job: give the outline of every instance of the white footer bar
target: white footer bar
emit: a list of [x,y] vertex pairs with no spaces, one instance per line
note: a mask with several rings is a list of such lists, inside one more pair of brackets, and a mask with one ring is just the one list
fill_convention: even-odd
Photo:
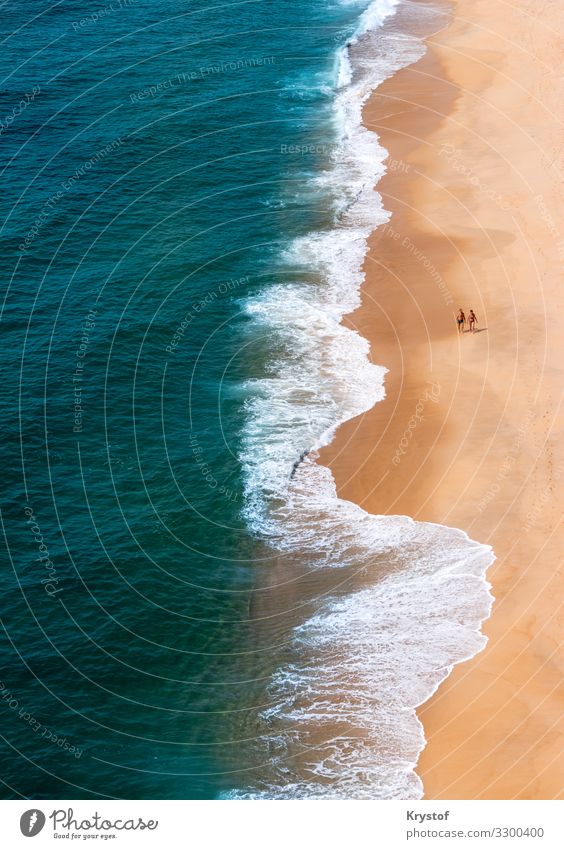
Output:
[[562,801],[461,801],[439,802],[367,801],[137,801],[38,801],[35,808],[32,801],[0,801],[0,843],[10,849],[17,846],[74,845],[129,847],[150,847],[213,849],[235,845],[251,849],[354,849],[368,847],[373,849],[476,847],[559,849],[564,846]]

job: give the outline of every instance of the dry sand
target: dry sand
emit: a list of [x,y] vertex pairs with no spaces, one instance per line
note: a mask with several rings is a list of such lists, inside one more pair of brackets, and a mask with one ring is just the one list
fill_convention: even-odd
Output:
[[[346,322],[370,340],[373,361],[388,367],[386,400],[365,415],[346,424],[320,458],[333,470],[340,495],[375,513],[401,514],[463,528],[473,539],[491,544],[498,558],[488,574],[496,600],[491,618],[483,625],[490,642],[483,653],[458,667],[419,712],[429,742],[418,766],[428,798],[474,799],[561,798],[564,773],[562,659],[561,567],[564,460],[561,406],[564,369],[564,308],[561,270],[564,257],[561,180],[564,139],[562,132],[562,45],[557,32],[564,33],[564,8],[558,0],[458,0],[450,26],[429,40],[428,56],[381,87],[365,108],[365,124],[378,133],[389,154],[387,177],[377,186],[393,219],[371,236],[362,305]],[[477,312],[479,333],[457,335],[453,316],[459,306]],[[414,422],[416,408],[423,420]]]

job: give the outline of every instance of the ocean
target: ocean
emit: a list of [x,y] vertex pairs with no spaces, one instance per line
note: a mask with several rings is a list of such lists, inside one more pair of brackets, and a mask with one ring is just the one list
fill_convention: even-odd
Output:
[[91,2],[5,3],[1,24],[5,74],[0,89],[3,276],[3,529],[6,568],[2,572],[2,629],[0,687],[3,798],[420,798],[424,790],[414,768],[426,740],[414,709],[430,696],[456,663],[472,656],[486,644],[479,628],[493,601],[484,576],[494,554],[459,530],[399,516],[375,516],[337,497],[331,472],[314,461],[341,423],[367,411],[385,395],[386,370],[368,359],[368,342],[339,322],[358,305],[367,236],[390,218],[374,186],[385,171],[386,152],[361,122],[362,104],[384,79],[424,55],[423,36],[444,23],[446,10],[433,4],[400,0],[306,0],[298,5],[255,0],[225,4],[117,0],[93,10]]

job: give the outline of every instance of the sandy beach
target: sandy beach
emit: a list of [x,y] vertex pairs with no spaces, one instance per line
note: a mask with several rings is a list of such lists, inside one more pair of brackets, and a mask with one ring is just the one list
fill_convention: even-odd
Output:
[[[320,458],[334,472],[339,494],[373,513],[403,515],[462,528],[476,541],[491,544],[498,559],[488,573],[496,600],[491,617],[483,626],[489,645],[480,655],[458,666],[419,713],[428,742],[417,767],[428,799],[561,799],[564,772],[562,658],[558,653],[562,635],[562,511],[564,472],[562,398],[564,317],[561,279],[564,239],[561,211],[562,122],[561,43],[564,9],[558,2],[458,0],[449,26],[428,40],[428,53],[420,62],[398,73],[375,93],[365,108],[364,119],[389,152],[388,173],[377,187],[393,217],[371,237],[361,307],[346,320],[370,341],[373,362],[387,366],[386,399],[366,414],[345,424]],[[478,333],[457,333],[454,316],[459,307],[476,312]]]

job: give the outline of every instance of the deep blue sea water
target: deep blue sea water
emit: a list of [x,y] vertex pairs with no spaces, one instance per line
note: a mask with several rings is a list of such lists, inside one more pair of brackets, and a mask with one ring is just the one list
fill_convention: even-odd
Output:
[[[293,662],[284,626],[267,640],[252,617],[254,592],[280,552],[319,567],[310,520],[300,529],[286,519],[304,516],[303,504],[282,492],[300,454],[322,443],[337,423],[381,398],[383,371],[366,364],[355,388],[331,384],[352,349],[364,364],[367,346],[336,331],[341,312],[354,305],[365,234],[386,217],[372,188],[385,155],[359,131],[337,94],[350,84],[351,66],[342,46],[356,34],[369,2],[248,0],[232,3],[114,0],[108,3],[22,1],[4,3],[0,22],[3,68],[0,87],[3,287],[2,523],[7,557],[2,579],[0,726],[3,794],[6,798],[212,798],[259,783],[248,776],[285,749],[276,732],[274,750],[262,748],[265,713],[280,701],[275,689],[286,661]],[[401,38],[396,56],[381,50],[378,61],[393,69],[420,56],[418,42]],[[317,302],[319,284],[332,275],[346,291]],[[367,54],[360,41],[356,73],[368,92]],[[328,235],[342,264],[339,273],[324,266]],[[476,651],[481,638],[468,637],[460,653]],[[312,378],[311,362],[327,376],[327,387]],[[350,565],[354,557],[338,548],[338,565]],[[318,331],[325,348],[303,347]],[[358,162],[345,144],[350,139],[361,150]],[[401,763],[409,764],[417,747],[411,744]],[[338,224],[347,251],[331,233]],[[381,0],[378,16],[395,5]],[[332,352],[328,362],[320,362],[319,350]],[[312,481],[316,494],[328,483]]]

